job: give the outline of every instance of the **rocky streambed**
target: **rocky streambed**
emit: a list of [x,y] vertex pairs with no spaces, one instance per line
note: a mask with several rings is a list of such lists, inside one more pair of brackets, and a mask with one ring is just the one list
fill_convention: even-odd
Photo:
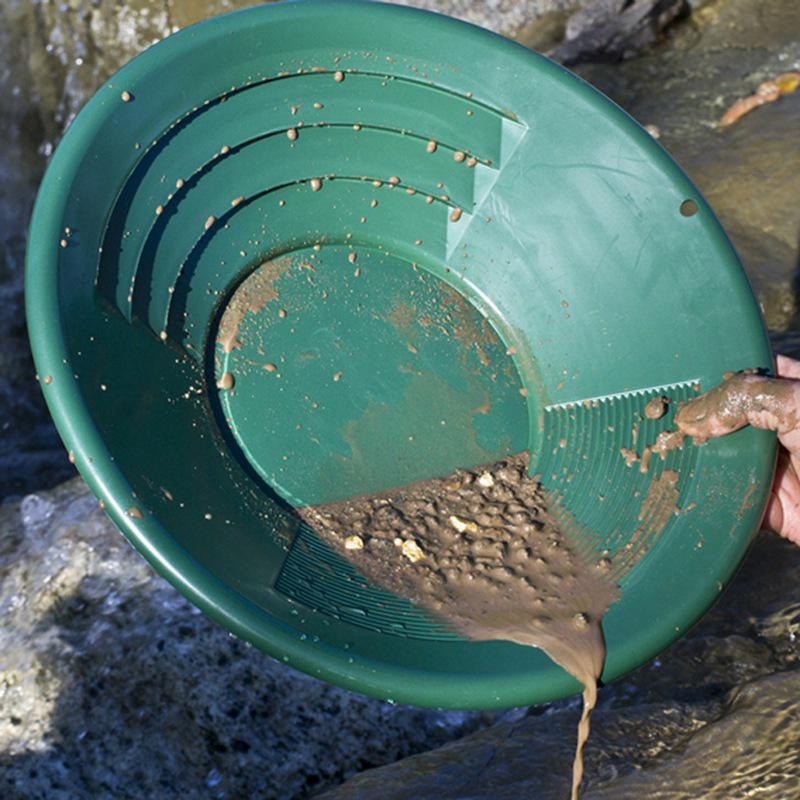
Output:
[[[249,3],[183,0],[136,2],[9,0],[0,9],[0,315],[0,599],[0,794],[9,798],[181,797],[338,798],[560,798],[567,795],[578,699],[498,715],[417,710],[368,700],[294,672],[239,642],[201,616],[127,546],[74,473],[47,417],[33,374],[22,312],[22,266],[28,217],[42,171],[65,126],[104,78],[147,45],[198,19]],[[765,104],[722,131],[715,124],[730,105],[778,74],[800,69],[800,7],[792,0],[719,0],[703,3],[581,3],[562,0],[485,3],[431,0],[424,5],[469,19],[543,49],[553,48],[579,72],[651,129],[706,194],[742,257],[778,349],[800,356],[797,286],[800,185],[800,91]],[[800,770],[798,637],[800,629],[800,551],[766,534],[758,540],[734,584],[700,625],[649,665],[602,691],[586,756],[585,798],[794,797]],[[627,33],[613,21],[626,11]]]

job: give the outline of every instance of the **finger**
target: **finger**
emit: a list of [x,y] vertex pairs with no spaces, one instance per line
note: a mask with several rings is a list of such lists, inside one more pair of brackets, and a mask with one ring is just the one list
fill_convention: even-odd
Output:
[[776,373],[780,378],[793,379],[800,379],[800,361],[796,360],[784,355],[776,355]]

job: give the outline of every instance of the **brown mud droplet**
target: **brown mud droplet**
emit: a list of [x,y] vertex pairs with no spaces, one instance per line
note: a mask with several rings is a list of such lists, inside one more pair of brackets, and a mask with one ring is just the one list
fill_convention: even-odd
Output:
[[668,399],[664,397],[659,396],[651,399],[646,405],[644,409],[644,415],[647,419],[656,420],[664,416],[667,410]]
[[142,513],[139,508],[135,506],[131,506],[127,511],[128,515],[132,518],[139,520],[141,520],[143,517]]
[[234,387],[235,383],[235,377],[232,372],[227,371],[222,374],[220,378],[217,382],[217,387],[221,389],[226,391],[230,391]]

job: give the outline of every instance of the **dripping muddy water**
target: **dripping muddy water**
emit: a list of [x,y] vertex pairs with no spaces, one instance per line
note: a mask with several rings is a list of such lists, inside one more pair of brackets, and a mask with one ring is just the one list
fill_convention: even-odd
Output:
[[546,493],[537,479],[527,477],[528,453],[521,453],[486,466],[455,472],[445,477],[425,480],[382,493],[354,497],[334,503],[297,509],[300,517],[372,582],[433,612],[456,631],[475,641],[506,640],[540,648],[585,686],[573,768],[572,799],[577,798],[583,772],[583,748],[589,734],[590,715],[597,698],[597,684],[606,655],[601,623],[603,615],[619,594],[610,576],[611,561],[604,557],[591,564],[575,552],[550,513]]

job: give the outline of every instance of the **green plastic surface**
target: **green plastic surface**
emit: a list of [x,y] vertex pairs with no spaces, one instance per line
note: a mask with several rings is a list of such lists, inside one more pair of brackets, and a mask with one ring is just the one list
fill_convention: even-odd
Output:
[[[555,64],[484,30],[422,11],[370,2],[272,3],[185,29],[136,58],[106,83],[72,123],[46,171],[31,224],[26,277],[28,323],[38,373],[54,419],[81,472],[122,531],[160,573],[215,620],[267,652],[311,674],[378,697],[436,707],[502,707],[543,701],[574,692],[578,685],[540,651],[507,643],[471,643],[451,634],[424,612],[368,584],[290,513],[292,504],[330,501],[480,464],[529,447],[533,472],[553,493],[583,552],[621,549],[634,534],[652,543],[647,555],[622,576],[622,598],[606,615],[607,682],[648,660],[700,618],[728,582],[758,527],[773,471],[775,436],[752,429],[652,460],[647,474],[625,465],[622,448],[641,448],[669,428],[677,403],[720,382],[723,371],[772,366],[768,341],[744,271],[708,206],[669,156],[637,124],[600,94]],[[643,499],[667,469],[676,472],[679,498],[665,523],[643,513]],[[673,399],[664,419],[644,420],[643,405],[658,394]],[[687,199],[697,213],[681,213]]]

